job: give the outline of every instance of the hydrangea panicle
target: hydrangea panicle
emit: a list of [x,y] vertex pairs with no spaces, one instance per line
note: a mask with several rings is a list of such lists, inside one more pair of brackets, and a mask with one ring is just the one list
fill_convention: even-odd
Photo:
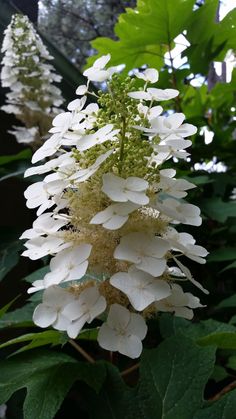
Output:
[[16,14],[13,15],[10,23],[6,29],[1,51],[4,55],[2,62],[1,78],[2,86],[10,88],[10,92],[6,94],[7,102],[1,109],[8,113],[13,113],[19,121],[25,125],[25,127],[17,126],[13,126],[14,129],[8,132],[16,137],[17,142],[30,144],[35,148],[39,146],[42,142],[42,138],[46,135],[50,127],[53,118],[60,110],[59,108],[63,101],[60,89],[53,84],[60,82],[61,78],[55,71],[54,67],[49,63],[53,58],[49,53],[27,16]]
[[[164,90],[148,86],[158,81],[158,71],[152,68],[136,74],[143,84],[142,90],[135,90],[135,77],[123,80],[114,68],[107,67],[110,59],[109,54],[96,60],[93,66],[83,72],[88,79],[87,85],[79,86],[75,93],[80,97],[68,104],[67,111],[56,116],[50,129],[51,137],[35,152],[32,161],[36,163],[47,158],[52,158],[28,170],[25,175],[45,174],[44,180],[29,186],[25,193],[28,208],[38,208],[38,218],[22,236],[26,241],[25,245],[27,249],[23,254],[33,260],[51,254],[50,270],[45,276],[32,284],[29,293],[43,290],[43,301],[35,310],[33,318],[37,325],[66,331],[70,338],[76,338],[85,324],[90,323],[96,318],[102,323],[97,337],[99,345],[106,350],[119,352],[132,358],[138,358],[142,351],[142,342],[147,332],[146,317],[165,311],[189,319],[193,318],[193,309],[202,307],[198,298],[183,290],[179,283],[189,281],[203,291],[207,292],[192,276],[191,272],[181,261],[182,255],[198,263],[205,263],[206,249],[198,245],[191,234],[176,230],[183,225],[200,226],[201,220],[199,208],[183,200],[195,185],[184,179],[176,179],[176,170],[165,167],[165,162],[175,157],[185,159],[188,154],[185,150],[191,145],[191,140],[186,138],[197,132],[194,126],[184,122],[185,116],[181,113],[166,116],[158,102],[175,98],[179,92],[173,89]],[[106,82],[109,89],[98,93],[98,103],[86,106],[87,94],[91,94],[89,81]]]

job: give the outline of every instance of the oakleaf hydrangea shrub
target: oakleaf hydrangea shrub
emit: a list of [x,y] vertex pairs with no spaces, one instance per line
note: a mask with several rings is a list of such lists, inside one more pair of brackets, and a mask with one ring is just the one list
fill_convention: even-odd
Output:
[[48,133],[53,118],[60,112],[59,107],[63,102],[63,100],[60,89],[53,84],[55,82],[60,82],[62,77],[55,73],[54,67],[48,62],[53,59],[26,15],[14,14],[10,23],[4,33],[5,34],[1,50],[4,55],[2,62],[1,78],[2,86],[11,89],[6,95],[6,104],[1,109],[8,113],[13,113],[24,126],[13,126],[14,130],[8,131],[15,136],[16,140],[20,143],[33,143],[37,148],[42,142],[42,137]]
[[[149,86],[158,81],[158,71],[150,68],[136,74],[143,84],[141,90],[135,90],[133,77],[122,78],[116,67],[107,67],[110,58],[109,54],[96,60],[92,67],[83,72],[89,83],[78,87],[76,99],[69,103],[67,111],[56,116],[50,129],[51,137],[33,154],[32,163],[40,163],[26,170],[25,176],[45,174],[44,180],[30,185],[25,192],[28,208],[38,208],[36,218],[31,229],[25,231],[20,238],[27,239],[23,255],[34,260],[50,255],[50,271],[41,279],[34,282],[27,292],[32,293],[43,290],[42,301],[36,308],[33,315],[33,322],[41,328],[52,327],[57,330],[66,332],[71,339],[76,339],[83,327],[97,319],[101,321],[97,339],[100,346],[108,351],[117,351],[131,358],[138,358],[142,351],[142,341],[147,333],[146,320],[162,312],[170,312],[177,316],[191,319],[195,308],[202,307],[199,298],[184,290],[185,282],[190,281],[204,292],[208,293],[192,276],[190,270],[181,262],[182,255],[200,264],[205,263],[206,249],[198,245],[191,234],[176,231],[176,226],[183,225],[199,226],[202,222],[199,208],[185,201],[186,192],[196,186],[185,179],[177,179],[174,168],[165,168],[166,161],[169,167],[172,158],[185,159],[190,154],[185,150],[192,145],[189,137],[196,133],[196,127],[184,122],[185,114],[164,112],[160,103],[177,97],[179,91],[172,89],[160,89]],[[90,87],[90,81],[107,83],[107,90],[94,93]],[[87,103],[88,95],[97,96],[97,103]]]

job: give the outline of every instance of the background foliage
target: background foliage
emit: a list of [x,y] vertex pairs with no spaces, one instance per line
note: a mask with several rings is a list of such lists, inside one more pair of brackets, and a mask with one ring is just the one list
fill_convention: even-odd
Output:
[[[112,365],[95,343],[97,329],[89,330],[80,335],[78,343],[98,361],[90,364],[78,354],[64,335],[52,330],[42,331],[33,328],[32,315],[38,296],[14,298],[27,288],[27,283],[40,278],[47,270],[47,260],[44,266],[18,261],[21,248],[18,237],[24,229],[30,226],[32,215],[24,209],[22,173],[30,163],[30,150],[18,148],[16,154],[12,153],[10,146],[0,159],[0,172],[2,184],[4,230],[2,231],[0,273],[3,299],[0,309],[0,327],[2,331],[0,390],[0,405],[10,399],[8,410],[9,418],[45,419],[62,418],[113,418],[177,419],[236,419],[236,369],[236,287],[235,283],[236,253],[235,239],[236,231],[236,202],[230,198],[236,179],[235,143],[236,135],[235,103],[236,89],[236,73],[234,68],[230,82],[226,75],[226,56],[233,61],[236,42],[236,8],[220,20],[219,0],[196,1],[192,0],[139,0],[134,10],[135,2],[71,1],[44,1],[39,23],[41,30],[81,69],[86,58],[97,49],[99,56],[111,52],[113,65],[126,63],[125,72],[147,65],[160,70],[159,88],[178,88],[181,97],[172,102],[173,110],[185,113],[188,122],[198,126],[198,133],[193,139],[190,161],[175,163],[178,174],[196,183],[198,188],[189,194],[189,201],[201,207],[204,224],[193,232],[198,242],[211,252],[206,265],[195,266],[194,261],[190,269],[210,292],[210,296],[201,296],[201,301],[208,306],[198,312],[192,323],[163,313],[158,321],[150,320],[150,332],[145,341],[146,350],[141,358],[139,372],[125,357],[114,355]],[[68,101],[72,98],[76,85],[81,84],[81,73],[49,42],[55,65],[64,78],[63,92]],[[16,211],[6,206],[8,188],[14,189],[20,203]],[[14,11],[7,1],[0,0],[6,11],[0,19],[1,28],[5,27]],[[3,114],[3,141],[14,141],[5,134],[13,120]],[[173,48],[178,41],[187,45],[176,59]],[[216,74],[216,61],[221,69],[221,75]],[[113,25],[121,11],[120,15],[113,34]],[[88,58],[88,66],[98,56]],[[212,142],[206,132],[213,133]],[[8,354],[15,355],[6,360]],[[124,6],[131,6],[125,12]]]

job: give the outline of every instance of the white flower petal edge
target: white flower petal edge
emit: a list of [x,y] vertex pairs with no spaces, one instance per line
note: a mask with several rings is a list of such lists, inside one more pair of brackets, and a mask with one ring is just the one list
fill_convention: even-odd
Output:
[[82,244],[76,247],[74,246],[60,251],[56,256],[51,259],[50,264],[50,272],[46,274],[42,280],[38,280],[32,283],[32,287],[28,288],[28,293],[30,293],[58,284],[70,281],[77,280],[81,279],[85,274],[87,270],[88,264],[88,258],[91,252],[92,248],[91,244]]
[[98,342],[101,347],[107,350],[116,351],[133,359],[138,358],[142,351],[142,341],[146,335],[147,331],[147,327],[143,318],[141,315],[132,313],[124,307],[118,304],[113,304],[110,309],[107,320],[101,327],[98,334]]
[[145,193],[148,187],[148,183],[146,180],[136,177],[129,177],[126,179],[124,179],[111,173],[103,174],[103,185],[102,190],[112,201],[119,202],[125,202],[130,201],[136,204],[143,205],[148,204],[149,200],[148,196]]
[[66,330],[67,324],[70,320],[66,320],[62,313],[63,308],[69,303],[71,303],[75,298],[72,293],[68,292],[68,291],[57,286],[52,286],[43,292],[43,296],[42,303],[38,305],[34,311],[33,318],[34,323],[40,327],[45,328],[51,326],[55,327],[56,322],[59,326],[60,320],[65,321],[65,328],[58,330]]
[[166,268],[166,261],[165,256],[170,247],[169,243],[165,240],[159,237],[153,235],[149,235],[144,233],[134,232],[122,237],[120,243],[116,248],[114,254],[114,258],[127,261],[134,263],[137,269],[144,271],[155,277],[162,275]]
[[91,323],[93,319],[99,316],[106,308],[106,302],[105,297],[101,296],[96,286],[84,289],[79,296],[78,299],[66,305],[62,311],[62,315],[63,315],[70,320],[70,322],[67,328],[67,332],[70,338],[76,338],[86,322]]
[[110,282],[113,286],[117,288],[126,294],[130,301],[133,307],[138,311],[142,311],[155,301],[161,300],[169,296],[171,292],[170,287],[166,281],[156,278],[147,273],[131,267],[128,272],[119,272],[115,274],[110,278]]
[[193,312],[192,308],[204,307],[200,302],[198,298],[194,296],[190,293],[184,293],[181,287],[177,284],[173,284],[171,288],[171,295],[166,298],[155,303],[156,309],[159,311],[169,312],[173,312],[176,316],[185,318],[191,320],[193,317]]
[[91,219],[90,223],[93,224],[102,224],[104,228],[111,230],[116,230],[120,228],[125,224],[128,219],[130,213],[131,213],[139,208],[139,205],[131,203],[132,202],[125,202],[123,203],[113,204],[108,207],[104,210],[98,213]]

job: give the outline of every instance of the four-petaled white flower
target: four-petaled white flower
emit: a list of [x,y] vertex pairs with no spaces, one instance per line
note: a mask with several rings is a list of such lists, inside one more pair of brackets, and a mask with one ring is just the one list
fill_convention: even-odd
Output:
[[128,93],[128,96],[134,99],[144,100],[151,101],[163,101],[172,99],[178,96],[179,92],[178,90],[172,89],[167,89],[147,88],[147,91],[143,91],[141,90]]
[[33,320],[35,324],[43,328],[51,326],[58,330],[65,331],[69,325],[70,321],[67,317],[62,314],[64,307],[75,300],[74,295],[66,290],[55,285],[54,285],[44,291],[43,296],[42,303],[37,306],[34,311],[33,316]]
[[125,224],[128,219],[130,213],[131,213],[139,208],[139,205],[135,204],[131,202],[126,202],[122,203],[112,204],[104,210],[98,213],[91,219],[90,223],[93,224],[102,224],[104,228],[111,230],[116,230],[120,228]]
[[148,182],[142,178],[134,177],[129,177],[126,179],[117,176],[112,173],[107,173],[103,175],[103,185],[102,190],[112,201],[119,202],[125,202],[129,201],[139,205],[145,205],[149,203],[149,199],[145,192],[148,187]]
[[[143,103],[139,103],[138,107],[138,111],[141,116],[145,116],[148,120],[149,122],[153,119],[157,117],[162,113],[163,109],[160,105],[152,107],[151,108],[142,104]],[[139,130],[139,127],[135,127],[138,128]]]
[[113,152],[113,150],[108,150],[107,152],[99,156],[93,164],[89,167],[85,169],[82,169],[78,171],[72,176],[71,175],[71,180],[74,180],[78,182],[78,183],[83,182],[89,179],[98,169],[102,164]]
[[150,235],[145,233],[134,232],[122,237],[119,245],[115,248],[114,256],[116,259],[128,261],[134,263],[137,269],[144,271],[155,277],[160,276],[164,271],[166,267],[166,261],[165,256],[168,251],[170,247],[169,243],[165,240],[161,238],[154,235]]
[[34,222],[33,224],[33,228],[27,230],[21,235],[20,239],[30,239],[38,237],[44,235],[48,234],[49,235],[55,233],[62,227],[69,223],[69,219],[61,218],[60,217],[54,218],[52,212],[48,212],[39,216]]
[[110,283],[116,288],[117,288],[127,295],[133,307],[138,311],[142,311],[152,303],[156,301],[162,300],[170,295],[170,287],[166,281],[156,278],[147,273],[131,267],[128,272],[119,272],[113,275],[110,279]]
[[155,162],[157,166],[161,164],[165,161],[171,158],[185,159],[190,155],[185,149],[191,146],[192,142],[190,140],[178,139],[180,140],[174,139],[168,139],[160,142],[160,143],[153,146],[153,154],[151,158],[151,161]]
[[191,204],[183,203],[180,201],[170,198],[168,198],[163,201],[156,201],[155,207],[160,213],[165,215],[171,219],[175,222],[180,222],[184,224],[187,224],[196,226],[200,226],[202,222],[202,218],[200,216],[200,209],[196,206]]
[[74,111],[78,112],[82,110],[85,104],[87,99],[86,96],[84,96],[80,99],[78,99],[78,98],[72,101],[68,104],[67,109],[70,111]]
[[117,67],[111,67],[107,69],[105,69],[106,64],[109,62],[111,57],[109,53],[106,55],[99,58],[94,62],[93,66],[84,71],[83,75],[89,79],[87,80],[98,82],[102,82],[108,79],[117,71]]
[[147,332],[147,327],[143,318],[141,315],[132,313],[124,307],[118,304],[113,304],[110,309],[107,320],[101,327],[98,334],[98,343],[103,348],[110,351],[116,351],[133,359],[139,357],[142,351],[142,341],[145,337]]
[[152,68],[148,68],[143,71],[144,72],[139,72],[135,74],[136,76],[137,77],[144,80],[144,81],[152,83],[156,83],[158,81],[159,75],[158,71],[156,69]]
[[91,252],[92,246],[89,244],[81,244],[81,245],[63,250],[50,260],[50,272],[46,274],[43,280],[37,280],[32,284],[33,286],[28,289],[28,294],[57,284],[80,279],[85,275],[88,265],[88,258]]
[[172,284],[171,295],[166,298],[155,303],[155,306],[158,311],[169,312],[173,312],[176,316],[185,318],[191,320],[193,317],[193,308],[203,307],[198,298],[194,296],[190,293],[184,293],[181,287],[177,284]]
[[47,255],[53,255],[68,247],[72,245],[69,243],[65,243],[64,239],[59,237],[50,236],[44,237],[40,236],[29,240],[24,244],[27,249],[22,254],[22,256],[26,256],[32,260],[36,260],[42,258]]
[[101,144],[107,141],[114,141],[114,140],[119,131],[118,129],[114,130],[113,131],[113,126],[112,124],[108,124],[96,131],[95,133],[82,136],[78,141],[76,145],[76,147],[79,151],[83,151],[89,149],[94,146],[97,145]]
[[79,333],[86,322],[91,323],[93,319],[99,316],[106,308],[106,302],[105,297],[101,296],[96,286],[95,286],[84,289],[76,300],[72,302],[65,306],[62,312],[63,315],[70,320],[70,322],[66,330],[70,338],[76,338]]
[[188,233],[178,233],[174,228],[170,228],[165,235],[165,237],[169,242],[170,243],[173,250],[177,250],[182,252],[182,254],[191,259],[201,264],[207,263],[205,262],[207,261],[203,258],[208,255],[208,251],[203,247],[195,244],[197,242],[196,241],[193,237],[193,236]]
[[151,128],[143,128],[143,131],[149,135],[157,135],[163,140],[169,139],[176,140],[184,138],[192,135],[197,132],[197,128],[191,124],[183,123],[185,116],[183,113],[175,113],[166,117],[164,116],[159,116],[151,120]]
[[24,195],[27,200],[26,204],[28,208],[35,208],[39,206],[40,210],[37,215],[39,215],[46,209],[50,208],[53,204],[50,200],[49,202],[49,196],[46,190],[45,189],[45,183],[43,182],[37,182],[33,184],[32,184],[25,190]]
[[172,169],[163,169],[165,170],[160,170],[160,181],[155,185],[161,193],[165,192],[164,193],[172,196],[176,198],[183,198],[188,195],[187,194],[187,190],[197,187],[195,185],[191,183],[184,179],[175,179],[174,176],[176,173],[176,171]]

